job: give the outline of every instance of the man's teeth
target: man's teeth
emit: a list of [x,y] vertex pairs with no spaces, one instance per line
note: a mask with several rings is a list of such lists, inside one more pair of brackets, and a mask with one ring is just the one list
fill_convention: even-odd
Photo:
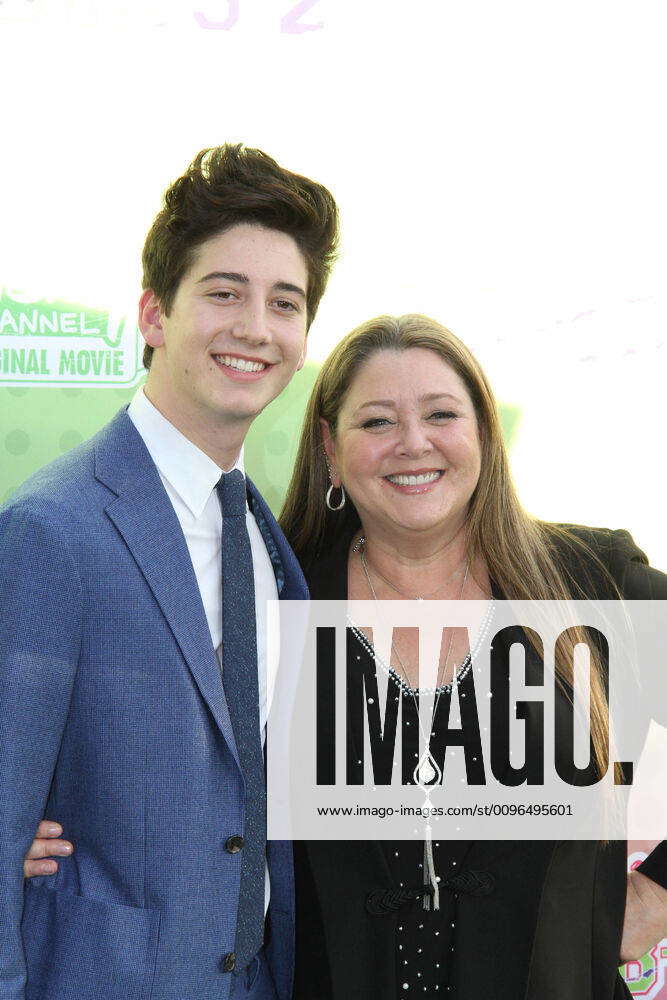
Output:
[[267,366],[264,363],[246,360],[236,357],[225,355],[214,355],[218,361],[226,366],[245,372],[256,372],[264,370]]
[[417,475],[390,475],[386,477],[389,481],[398,485],[408,486],[417,485],[433,482],[440,478],[442,472],[438,471],[431,472]]

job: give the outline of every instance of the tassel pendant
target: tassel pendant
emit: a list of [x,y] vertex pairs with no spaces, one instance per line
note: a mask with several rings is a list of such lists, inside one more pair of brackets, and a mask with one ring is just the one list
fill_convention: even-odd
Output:
[[[424,841],[423,858],[423,882],[425,886],[430,886],[430,876],[428,870],[428,855],[426,841]],[[423,909],[429,911],[431,908],[431,898],[430,893],[425,893],[423,899]]]
[[[429,821],[425,827],[423,870],[424,885],[432,888],[432,895],[424,894],[423,906],[424,910],[439,910],[439,889],[435,869],[432,846],[432,828]],[[442,771],[427,745],[415,769],[413,776],[415,783],[424,793],[426,797],[424,808],[429,811],[425,814],[429,816],[432,806],[430,799],[428,785],[440,783],[442,776]]]
[[433,888],[432,896],[425,894],[423,906],[424,910],[430,910],[432,905],[433,910],[439,910],[439,885],[436,874],[433,855],[432,842],[432,829],[430,824],[427,824],[425,831],[423,872],[424,870],[424,885]]

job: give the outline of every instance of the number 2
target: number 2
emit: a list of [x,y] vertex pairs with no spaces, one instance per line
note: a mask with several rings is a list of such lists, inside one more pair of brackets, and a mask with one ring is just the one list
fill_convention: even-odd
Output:
[[299,20],[304,14],[316,4],[319,0],[301,0],[281,19],[281,33],[299,34],[308,31],[317,30],[323,28],[323,22],[314,23],[303,23]]

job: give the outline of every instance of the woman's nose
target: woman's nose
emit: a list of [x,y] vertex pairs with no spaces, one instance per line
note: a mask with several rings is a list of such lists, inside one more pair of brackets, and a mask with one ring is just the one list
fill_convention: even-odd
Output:
[[421,455],[430,451],[432,447],[426,428],[422,425],[421,421],[416,420],[405,422],[399,426],[399,434],[398,453],[413,456]]

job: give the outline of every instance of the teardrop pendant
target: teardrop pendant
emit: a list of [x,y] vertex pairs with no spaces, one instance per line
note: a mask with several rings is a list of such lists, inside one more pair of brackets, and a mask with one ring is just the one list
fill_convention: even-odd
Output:
[[423,753],[415,769],[414,778],[416,784],[420,786],[431,785],[434,781],[439,782],[442,775],[440,768],[431,753],[430,748],[426,748]]
[[419,776],[422,784],[429,784],[434,778],[436,773],[429,759],[419,767]]

